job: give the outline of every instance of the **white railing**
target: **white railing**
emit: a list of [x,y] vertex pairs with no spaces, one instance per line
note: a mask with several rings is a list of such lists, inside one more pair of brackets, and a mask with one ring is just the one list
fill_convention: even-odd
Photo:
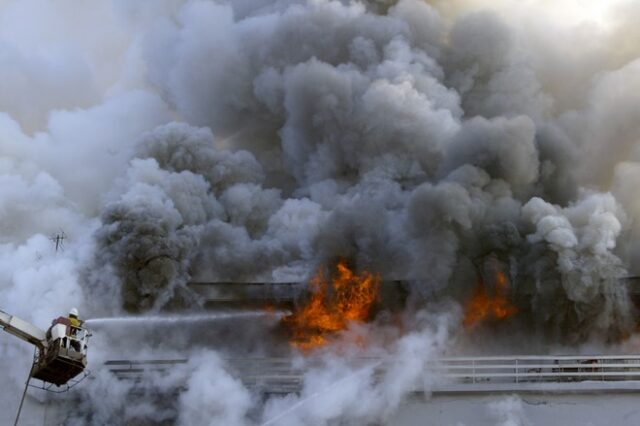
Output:
[[[437,359],[428,363],[424,375],[433,375],[434,390],[475,390],[492,389],[492,386],[507,386],[515,390],[531,385],[560,384],[568,385],[598,382],[617,383],[625,382],[629,383],[638,382],[640,387],[640,356],[593,355],[595,356],[509,356],[487,357],[453,357]],[[227,360],[230,370],[248,386],[261,389],[266,392],[279,393],[298,392],[302,387],[305,369],[293,365],[289,358],[236,358]],[[118,377],[124,379],[136,379],[145,374],[160,373],[188,361],[187,359],[175,360],[109,361],[104,364]],[[380,360],[362,359],[361,365],[376,365],[375,369],[380,375],[389,363]]]
[[596,356],[528,356],[498,357],[468,357],[446,358],[435,361],[429,365],[429,369],[444,379],[459,383],[510,383],[555,382],[561,383],[587,381],[640,381],[640,356],[628,356],[598,355]]

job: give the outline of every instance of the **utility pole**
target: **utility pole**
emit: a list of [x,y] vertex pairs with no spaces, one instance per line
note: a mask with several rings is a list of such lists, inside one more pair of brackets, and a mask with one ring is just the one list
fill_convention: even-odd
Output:
[[49,238],[55,244],[55,248],[56,252],[57,252],[64,249],[64,247],[63,243],[65,239],[67,239],[66,235],[62,229],[59,233]]

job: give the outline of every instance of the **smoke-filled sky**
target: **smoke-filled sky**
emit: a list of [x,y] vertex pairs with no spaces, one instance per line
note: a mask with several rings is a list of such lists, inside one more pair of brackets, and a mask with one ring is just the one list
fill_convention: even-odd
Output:
[[[45,328],[51,319],[76,305],[84,317],[198,308],[201,302],[186,286],[187,281],[305,281],[321,266],[342,258],[385,279],[405,281],[410,293],[406,332],[375,349],[405,368],[373,385],[370,372],[353,373],[339,400],[316,400],[275,424],[357,424],[388,419],[404,394],[424,380],[416,373],[428,358],[446,349],[460,327],[460,310],[476,285],[479,258],[498,259],[513,285],[528,295],[519,321],[555,344],[608,343],[634,330],[634,309],[620,278],[640,273],[640,206],[636,192],[640,176],[640,3],[632,0],[462,0],[340,1],[318,0],[155,1],[107,0],[90,2],[25,0],[0,0],[0,308]],[[177,403],[178,424],[260,424],[297,403],[293,398],[269,401],[257,411],[255,397],[224,370],[221,356],[199,346],[180,377],[190,384]],[[160,416],[150,406],[137,413],[114,411],[126,393],[124,386],[100,375],[75,424],[118,423],[111,416]],[[31,350],[10,337],[0,335],[0,369],[14,388],[20,388]],[[310,376],[302,398],[352,368],[332,358],[331,366]],[[90,355],[102,360],[112,355],[98,339]],[[65,233],[64,249],[56,251],[50,236]],[[108,391],[115,396],[99,410],[94,404]],[[15,397],[3,396],[3,406],[13,407]],[[229,398],[211,405],[210,394]],[[360,410],[348,403],[359,397]],[[437,292],[437,307],[428,303]]]

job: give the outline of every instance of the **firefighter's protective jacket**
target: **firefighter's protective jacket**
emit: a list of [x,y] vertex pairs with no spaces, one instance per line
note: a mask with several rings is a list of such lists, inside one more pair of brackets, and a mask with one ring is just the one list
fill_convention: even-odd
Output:
[[82,326],[83,322],[77,318],[72,316],[70,316],[69,319],[70,325],[73,327],[79,328]]

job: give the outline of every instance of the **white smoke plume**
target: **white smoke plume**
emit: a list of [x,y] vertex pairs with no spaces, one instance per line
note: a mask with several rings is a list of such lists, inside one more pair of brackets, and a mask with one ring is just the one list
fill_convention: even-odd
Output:
[[524,413],[522,399],[514,395],[491,403],[487,406],[490,415],[496,419],[496,426],[528,426],[531,424],[527,419]]
[[[76,305],[86,317],[200,308],[203,302],[187,286],[188,281],[305,281],[317,268],[341,257],[388,280],[403,280],[410,291],[405,333],[369,349],[391,363],[413,366],[375,383],[372,366],[350,377],[353,364],[335,360],[307,377],[300,400],[315,394],[336,377],[350,376],[340,405],[325,394],[299,405],[283,422],[317,424],[384,421],[405,394],[419,386],[421,364],[444,350],[460,319],[459,310],[475,288],[482,259],[490,258],[504,264],[514,288],[528,297],[519,298],[517,325],[555,344],[616,341],[633,331],[634,308],[622,278],[638,273],[640,206],[635,195],[640,149],[639,5],[632,1],[594,2],[588,8],[573,0],[557,2],[500,0],[417,1],[258,0],[222,1],[197,0],[58,2],[6,0],[0,6],[0,308],[45,328],[50,320]],[[103,424],[124,418],[195,425],[209,418],[228,425],[267,421],[301,401],[293,397],[261,403],[226,371],[223,356],[237,354],[236,341],[210,348],[190,335],[177,342],[192,361],[172,376],[151,381],[161,390],[187,385],[171,412],[157,411],[158,402],[139,412],[112,411],[130,390],[106,375],[98,375],[92,390],[71,422]],[[0,335],[0,366],[10,388],[19,388],[31,357],[30,348]],[[112,339],[98,336],[92,354],[98,362],[114,356]],[[131,356],[172,351],[155,334]],[[255,353],[270,352],[257,343],[262,329],[246,325],[247,341]],[[7,392],[0,411],[10,413],[18,398]],[[364,412],[344,402],[363,397],[372,410]],[[56,251],[49,237],[65,233],[64,248]],[[430,305],[431,299],[448,300],[446,313]],[[209,394],[229,397],[210,405]],[[385,334],[374,321],[371,334]],[[110,402],[98,411],[98,400]]]

